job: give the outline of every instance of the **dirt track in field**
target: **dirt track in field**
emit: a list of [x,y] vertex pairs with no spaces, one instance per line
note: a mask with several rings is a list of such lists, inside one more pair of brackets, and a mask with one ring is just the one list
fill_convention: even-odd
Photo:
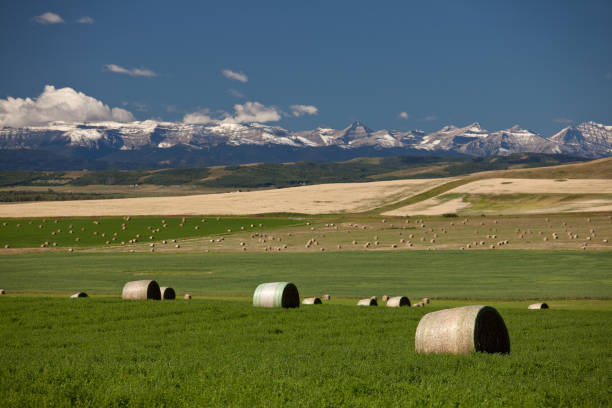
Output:
[[148,197],[119,199],[18,203],[0,204],[0,217],[107,216],[138,215],[197,215],[201,214],[240,215],[284,212],[291,213],[318,214],[365,211],[402,200],[452,180],[452,179],[434,179],[400,180],[363,183],[346,183],[328,184],[260,191],[166,197]]

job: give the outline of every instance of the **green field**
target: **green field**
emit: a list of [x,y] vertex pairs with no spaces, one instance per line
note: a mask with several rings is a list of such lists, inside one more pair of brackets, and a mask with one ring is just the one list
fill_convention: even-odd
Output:
[[44,292],[68,292],[79,291],[119,294],[125,281],[141,279],[155,279],[163,286],[170,286],[180,293],[187,292],[208,295],[250,295],[260,282],[290,281],[295,283],[303,294],[321,295],[325,293],[344,296],[400,295],[423,297],[465,299],[612,298],[612,251],[583,252],[571,251],[353,251],[321,253],[211,253],[207,254],[187,253],[168,254],[146,253],[123,254],[119,253],[31,253],[0,256],[0,287],[15,291]]
[[0,299],[0,393],[3,407],[44,406],[236,406],[299,406],[322,407],[351,406],[485,406],[489,407],[610,406],[611,301],[552,301],[552,310],[527,311],[525,302],[489,302],[503,315],[512,340],[510,355],[421,355],[414,353],[414,333],[420,317],[427,312],[460,304],[436,300],[427,308],[364,308],[333,304],[288,310],[253,308],[247,299],[142,302],[100,297],[79,300],[39,296],[33,297],[5,296]]
[[0,219],[0,245],[12,248],[40,247],[81,247],[105,245],[108,240],[108,245],[118,245],[134,239],[138,242],[153,242],[178,238],[190,238],[199,237],[238,231],[258,232],[289,225],[299,225],[301,221],[284,217],[165,217],[153,216],[155,217],[102,217],[80,218],[44,218]]

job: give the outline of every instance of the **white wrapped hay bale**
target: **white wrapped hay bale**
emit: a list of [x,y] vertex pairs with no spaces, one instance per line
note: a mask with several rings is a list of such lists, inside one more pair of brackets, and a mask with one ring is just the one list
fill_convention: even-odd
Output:
[[184,295],[184,299],[186,300],[190,300],[192,299],[192,295],[188,293]]
[[258,285],[253,296],[253,306],[275,308],[275,307],[292,308],[299,307],[300,301],[299,293],[297,288],[293,283],[285,282],[271,282]]
[[537,304],[532,304],[528,306],[528,309],[533,310],[543,309],[547,309],[550,307],[546,304],[548,303],[535,303]]
[[510,353],[510,343],[508,333],[503,319],[493,307],[478,305],[442,310],[426,314],[420,321],[415,334],[415,350],[420,353],[439,353],[466,354],[471,352]]
[[161,293],[160,288],[157,282],[153,280],[140,280],[128,282],[124,285],[122,293],[122,299],[131,300],[145,300],[150,299],[157,300],[161,300]]
[[307,298],[303,299],[302,304],[307,305],[313,305],[322,304],[322,302],[320,298],[316,297],[311,297],[313,298]]
[[360,306],[377,306],[377,300],[373,298],[369,298],[367,299],[363,299],[358,301],[357,305]]
[[176,296],[174,289],[170,287],[161,287],[160,289],[161,299],[164,300],[173,300],[177,297]]
[[77,292],[70,296],[70,298],[83,298],[88,297],[87,293],[83,292]]
[[387,302],[387,306],[390,307],[401,307],[405,306],[410,307],[411,304],[409,299],[405,296],[397,296],[395,297],[390,297]]

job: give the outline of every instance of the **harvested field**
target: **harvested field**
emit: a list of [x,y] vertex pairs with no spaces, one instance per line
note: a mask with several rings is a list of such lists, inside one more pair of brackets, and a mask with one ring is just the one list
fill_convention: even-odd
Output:
[[612,211],[612,180],[604,179],[513,179],[496,178],[479,180],[458,186],[435,197],[386,212],[382,215],[394,216],[437,215],[456,213],[463,213],[467,214],[476,213],[525,214],[563,212],[595,212]]
[[447,179],[424,179],[422,180],[402,180],[365,183],[348,183],[328,184],[261,191],[182,196],[178,197],[150,197],[104,200],[88,200],[53,202],[41,202],[0,205],[0,217],[43,217],[149,215],[180,215],[213,214],[237,215],[273,213],[282,212],[312,214],[365,211],[404,199],[450,181]]

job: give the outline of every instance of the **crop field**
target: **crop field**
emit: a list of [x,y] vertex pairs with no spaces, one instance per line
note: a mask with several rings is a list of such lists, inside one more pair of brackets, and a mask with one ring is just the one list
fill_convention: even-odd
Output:
[[284,217],[201,217],[197,218],[177,217],[122,217],[84,218],[46,218],[4,219],[0,220],[0,245],[11,248],[44,247],[80,247],[102,245],[118,245],[145,241],[152,242],[177,238],[191,238],[242,230],[262,232],[267,229],[299,223],[299,221]]
[[520,406],[606,406],[610,404],[609,372],[612,329],[609,324],[612,313],[611,301],[551,301],[551,310],[527,311],[525,302],[489,302],[503,315],[510,334],[511,354],[423,355],[414,353],[414,335],[419,319],[427,312],[468,302],[434,302],[429,308],[367,308],[338,304],[303,306],[296,310],[254,309],[247,299],[223,300],[197,299],[191,301],[129,302],[107,297],[76,299],[12,296],[0,297],[0,391],[4,406],[317,406]]

